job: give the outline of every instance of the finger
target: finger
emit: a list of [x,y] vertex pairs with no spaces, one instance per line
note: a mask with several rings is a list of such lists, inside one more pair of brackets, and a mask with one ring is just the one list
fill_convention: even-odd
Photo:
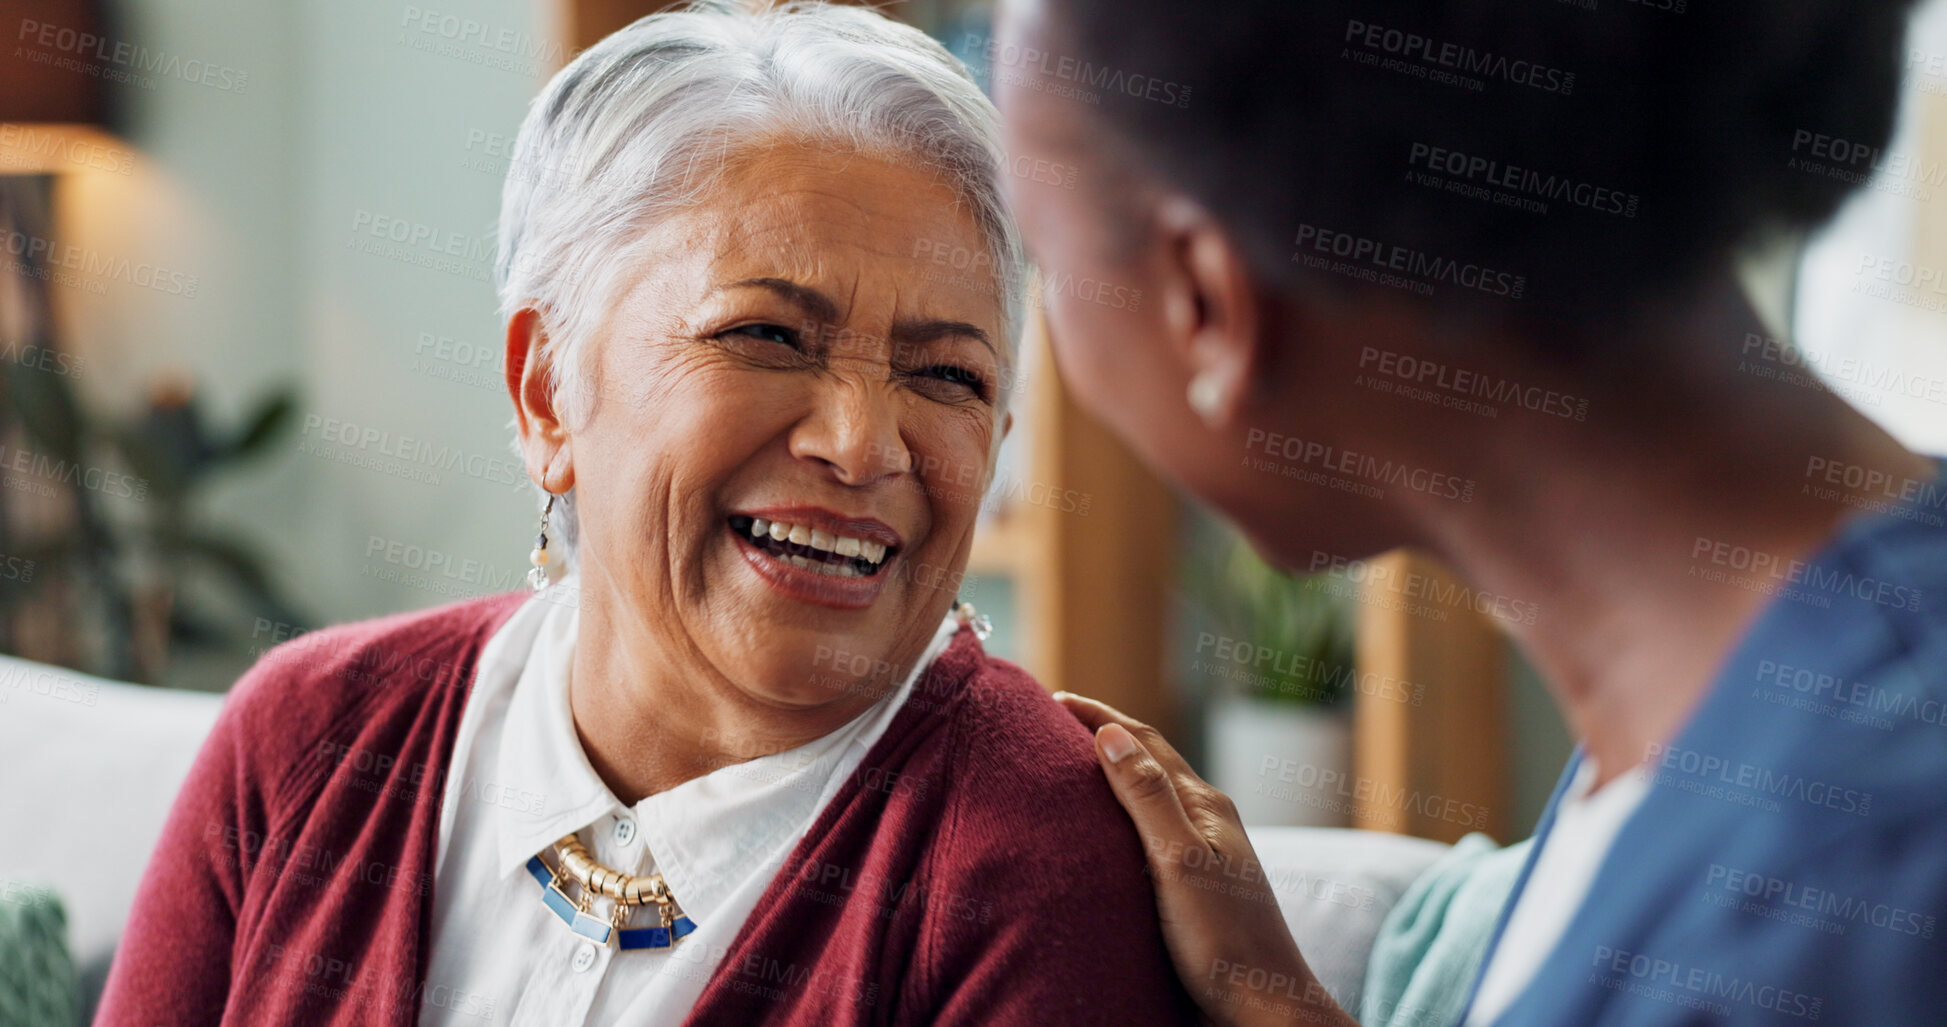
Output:
[[1068,691],[1057,691],[1051,695],[1061,705],[1093,732],[1112,719],[1119,712],[1103,703]]
[[1176,804],[1199,829],[1199,836],[1216,849],[1227,850],[1248,844],[1241,820],[1230,797],[1204,781],[1178,752],[1154,729],[1104,703],[1071,693],[1061,692],[1054,697],[1084,723],[1096,728],[1099,741],[1108,724],[1121,727],[1137,738],[1169,775]]
[[1098,757],[1116,797],[1137,828],[1153,870],[1164,880],[1173,880],[1175,869],[1169,857],[1193,847],[1207,849],[1208,845],[1202,834],[1198,832],[1178,798],[1174,778],[1139,739],[1119,724],[1110,723],[1095,734]]
[[1186,776],[1196,778],[1187,762],[1159,732],[1147,724],[1097,700],[1066,692],[1058,692],[1053,695],[1066,709],[1092,731],[1098,732],[1107,724],[1117,724],[1138,738],[1179,781]]

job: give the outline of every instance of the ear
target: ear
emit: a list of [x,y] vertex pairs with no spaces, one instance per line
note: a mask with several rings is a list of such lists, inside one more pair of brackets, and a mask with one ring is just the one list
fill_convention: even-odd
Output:
[[1164,198],[1155,211],[1163,238],[1164,282],[1161,310],[1164,327],[1185,368],[1186,398],[1201,418],[1214,426],[1231,424],[1246,401],[1262,359],[1259,290],[1243,253],[1216,219],[1195,202],[1179,195]]
[[505,346],[505,382],[514,405],[515,421],[526,471],[530,478],[550,493],[561,494],[575,486],[569,432],[557,408],[555,395],[550,383],[548,338],[539,310],[524,306],[509,319]]

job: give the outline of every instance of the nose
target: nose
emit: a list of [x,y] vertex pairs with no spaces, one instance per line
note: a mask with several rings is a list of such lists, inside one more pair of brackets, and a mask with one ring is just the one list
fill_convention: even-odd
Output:
[[824,378],[817,385],[809,414],[793,429],[789,448],[796,458],[816,461],[826,466],[838,481],[849,486],[869,486],[911,471],[912,457],[901,432],[902,399],[891,385],[862,374],[839,374]]

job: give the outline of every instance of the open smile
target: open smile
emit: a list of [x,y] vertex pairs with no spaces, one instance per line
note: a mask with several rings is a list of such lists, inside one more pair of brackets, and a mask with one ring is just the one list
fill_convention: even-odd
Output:
[[769,556],[815,573],[844,578],[872,577],[884,567],[892,548],[882,543],[849,535],[842,535],[796,523],[734,514],[728,520],[731,530],[748,538],[753,546]]
[[857,610],[871,606],[891,578],[884,571],[898,557],[903,541],[895,530],[876,520],[847,518],[815,507],[772,508],[730,515],[725,523],[746,563],[772,587],[789,598],[833,608]]

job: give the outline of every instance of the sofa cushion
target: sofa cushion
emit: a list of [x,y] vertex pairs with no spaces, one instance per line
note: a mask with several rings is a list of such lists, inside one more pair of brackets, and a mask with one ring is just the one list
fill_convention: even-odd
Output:
[[70,1027],[78,1024],[76,975],[65,944],[66,926],[60,901],[51,890],[0,879],[0,1027]]
[[1450,849],[1446,844],[1400,835],[1336,828],[1259,827],[1247,829],[1289,927],[1314,974],[1345,1010],[1360,1009],[1368,960],[1386,915],[1421,875]]
[[69,950],[85,982],[101,980],[172,801],[216,715],[222,696],[118,683],[16,658],[0,656],[0,778],[16,785],[0,792],[0,878],[43,885],[58,893],[67,915]]

